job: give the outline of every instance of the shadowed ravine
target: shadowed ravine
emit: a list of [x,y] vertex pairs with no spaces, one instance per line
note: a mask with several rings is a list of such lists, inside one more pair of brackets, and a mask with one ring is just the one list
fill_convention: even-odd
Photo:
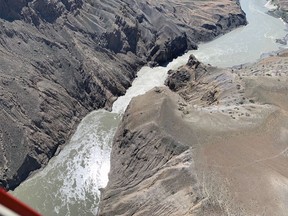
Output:
[[[166,88],[157,89],[133,100],[128,109],[114,140],[115,147],[112,153],[112,165],[109,184],[104,193],[101,208],[101,215],[115,215],[118,210],[120,214],[128,214],[136,211],[143,215],[151,214],[158,215],[188,215],[187,209],[196,214],[200,207],[206,215],[219,215],[228,209],[237,211],[233,202],[241,199],[241,179],[248,171],[253,173],[256,168],[286,152],[286,144],[280,139],[275,148],[268,145],[273,138],[273,132],[282,130],[282,140],[286,140],[285,111],[276,111],[276,107],[265,104],[268,102],[278,104],[281,108],[286,106],[277,98],[273,99],[270,83],[266,78],[259,84],[257,79],[251,78],[250,69],[256,71],[267,63],[263,61],[253,66],[243,66],[243,69],[220,69],[200,64],[195,69],[195,62],[183,67],[185,73],[192,77],[194,73],[205,74],[197,80],[190,80],[176,88],[170,88],[180,95],[177,95]],[[190,54],[194,54],[201,62],[219,67],[227,67],[257,61],[263,53],[275,51],[285,47],[275,42],[286,35],[286,26],[281,20],[266,14],[265,0],[242,0],[241,4],[247,15],[248,25],[237,29],[211,42],[200,45],[198,51],[191,51],[174,60],[165,67],[143,67],[127,92],[114,103],[112,112],[101,110],[92,112],[82,120],[70,142],[45,168],[18,187],[13,194],[29,204],[45,215],[95,215],[100,197],[99,188],[107,186],[111,147],[114,135],[125,110],[132,97],[143,94],[156,86],[163,86],[170,70],[168,81],[178,83],[173,78],[174,73],[177,81],[177,69],[188,62]],[[165,159],[146,158],[155,161],[149,165],[145,164],[145,152],[138,151],[139,161],[133,159],[129,143],[139,143],[145,149],[145,139],[152,142],[151,146],[159,148],[159,153],[164,155]],[[251,155],[246,156],[246,152],[238,146],[247,143],[256,143],[252,148]],[[278,191],[285,180],[279,176],[271,179]],[[224,177],[232,173],[240,181],[231,179],[227,184],[218,184]],[[240,194],[227,202],[229,195],[228,186],[232,187]],[[166,205],[161,209],[155,204],[164,197],[167,203],[172,206],[170,210]],[[267,143],[265,151],[257,153],[257,143]],[[260,188],[256,188],[257,195],[249,194],[252,200],[257,200],[261,195]],[[234,152],[240,151],[239,158],[234,159],[228,156]],[[211,102],[209,92],[215,91],[215,86],[219,87]],[[151,203],[141,203],[142,197],[151,198]],[[281,81],[279,92],[285,92],[285,83]],[[128,146],[126,151],[118,147],[119,142],[125,146],[125,141]],[[243,97],[255,100],[256,104],[251,105],[248,99],[242,101]],[[258,85],[267,90],[267,94],[254,87]],[[185,193],[194,193],[193,198],[186,199]],[[174,174],[183,182],[178,182],[170,176]],[[276,161],[279,170],[285,162]],[[188,169],[193,169],[199,176],[193,176]],[[158,146],[153,142],[153,138],[161,140]],[[151,128],[158,133],[154,135],[148,134]],[[132,168],[127,165],[128,161],[135,163]],[[163,147],[161,143],[169,143],[172,145]],[[247,114],[253,116],[253,122],[248,118]],[[243,206],[248,210],[254,206],[251,201],[251,207]],[[274,125],[274,131],[266,129]],[[151,169],[151,173],[147,174],[145,169]],[[166,189],[173,186],[174,192]],[[202,87],[199,82],[208,83]],[[123,156],[116,155],[123,150]],[[208,202],[211,208],[204,208]],[[267,214],[273,210],[267,207]],[[142,123],[152,126],[145,128]],[[189,207],[184,207],[189,203],[194,203]],[[241,139],[241,134],[245,134],[245,138]],[[256,130],[255,125],[262,125]],[[129,170],[123,169],[126,164]],[[135,207],[143,205],[139,210]],[[212,193],[210,198],[206,193]],[[123,197],[123,203],[118,197]],[[133,200],[134,207],[129,202]],[[214,144],[220,148],[213,148]],[[268,182],[262,181],[264,186]],[[155,186],[150,182],[156,182]],[[241,123],[234,121],[238,119]],[[217,92],[221,92],[220,97]],[[218,101],[219,105],[214,105]],[[123,176],[128,178],[123,180]],[[135,191],[140,191],[138,195]],[[255,212],[260,212],[255,208]]]

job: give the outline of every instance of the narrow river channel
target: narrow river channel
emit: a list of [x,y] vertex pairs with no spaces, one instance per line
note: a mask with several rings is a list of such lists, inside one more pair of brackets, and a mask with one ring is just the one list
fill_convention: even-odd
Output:
[[175,69],[187,62],[189,55],[193,53],[202,62],[221,67],[227,67],[255,61],[263,54],[285,48],[284,46],[276,43],[276,39],[281,39],[287,34],[286,27],[282,20],[271,16],[267,14],[267,8],[265,8],[266,0],[241,0],[241,6],[246,13],[249,24],[247,26],[239,28],[206,44],[201,44],[198,50],[190,51],[184,55],[174,60],[166,67],[158,67],[154,68],[144,67],[138,72],[138,77],[133,83],[132,87],[128,90],[125,96],[121,97],[114,103],[112,112],[108,112],[104,110],[95,111],[86,116],[81,122],[71,140],[60,153],[58,156],[54,157],[44,169],[22,184],[12,193],[19,198],[46,216],[59,215],[69,215],[73,216],[84,215],[96,215],[100,193],[99,189],[105,187],[108,181],[108,174],[110,167],[110,155],[112,140],[122,115],[130,101],[132,97],[142,94],[154,87],[163,85],[168,69]]

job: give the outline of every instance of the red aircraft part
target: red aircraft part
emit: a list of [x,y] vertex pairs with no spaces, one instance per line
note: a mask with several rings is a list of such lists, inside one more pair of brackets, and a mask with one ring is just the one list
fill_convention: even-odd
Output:
[[[41,214],[40,214],[22,202],[15,198],[4,190],[5,189],[0,188],[0,205],[1,205],[21,216],[41,216]],[[0,214],[1,216],[1,211]],[[5,214],[4,216],[6,216]]]

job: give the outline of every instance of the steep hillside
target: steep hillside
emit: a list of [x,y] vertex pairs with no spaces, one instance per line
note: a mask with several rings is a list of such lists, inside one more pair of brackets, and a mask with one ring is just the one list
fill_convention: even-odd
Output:
[[111,168],[108,185],[102,195],[99,215],[164,215],[190,215],[201,216],[205,215],[222,216],[226,215],[249,216],[259,215],[286,216],[288,211],[287,206],[287,189],[288,171],[287,167],[288,109],[287,85],[288,51],[284,51],[276,55],[262,60],[252,65],[246,65],[236,68],[221,69],[202,64],[192,55],[187,64],[174,71],[170,71],[166,83],[169,88],[156,88],[145,94],[134,98],[125,113],[114,140],[112,151]]
[[195,48],[198,42],[210,40],[217,36],[246,23],[245,16],[236,0],[206,1],[184,1],[180,0],[166,1],[115,0],[115,1],[85,0],[0,0],[0,108],[0,184],[10,189],[14,188],[34,170],[42,167],[69,138],[75,127],[82,117],[92,110],[100,108],[109,109],[114,100],[125,92],[135,77],[137,69],[144,64],[163,64],[187,50]]

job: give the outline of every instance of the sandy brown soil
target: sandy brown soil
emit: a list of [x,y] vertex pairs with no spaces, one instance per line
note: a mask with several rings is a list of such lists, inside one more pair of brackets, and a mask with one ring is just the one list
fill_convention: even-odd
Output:
[[109,183],[103,194],[100,211],[100,215],[112,215],[116,213],[123,215],[230,215],[252,216],[257,215],[284,216],[288,215],[287,197],[288,193],[288,89],[286,72],[288,68],[288,52],[284,51],[275,56],[264,59],[253,65],[246,65],[236,68],[221,69],[203,65],[192,56],[188,64],[175,71],[171,71],[166,84],[176,93],[171,92],[168,88],[155,89],[142,96],[135,98],[130,105],[115,138],[112,155],[112,168],[109,179]]
[[80,120],[87,114],[93,110],[101,108],[109,109],[118,96],[123,95],[134,79],[138,68],[145,64],[163,64],[189,49],[195,48],[198,42],[210,40],[235,28],[246,23],[245,15],[236,0],[206,1],[201,0],[187,1],[180,0],[160,1],[122,0],[109,1],[95,0],[55,0],[51,1],[43,0],[0,0],[0,137],[0,185],[9,189],[13,189],[29,176],[31,172],[46,165],[51,158],[69,139]]

